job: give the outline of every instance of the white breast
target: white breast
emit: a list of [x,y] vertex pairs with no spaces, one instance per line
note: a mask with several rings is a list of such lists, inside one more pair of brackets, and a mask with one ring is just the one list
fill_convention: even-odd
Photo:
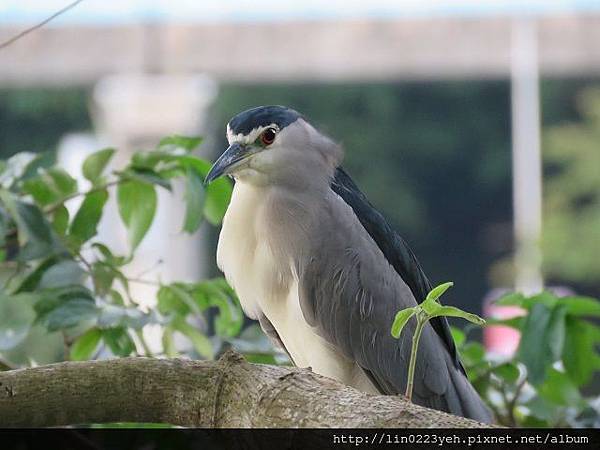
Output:
[[[286,245],[281,241],[277,242],[271,230],[264,226],[265,207],[270,207],[268,187],[258,187],[243,183],[236,183],[230,204],[224,219],[217,250],[217,262],[232,287],[236,290],[245,313],[251,318],[256,319],[263,313],[274,326],[295,364],[300,367],[311,367],[315,372],[338,380],[367,392],[377,393],[376,389],[358,366],[352,361],[344,357],[335,347],[319,336],[305,320],[300,307],[298,292],[298,284],[293,268],[292,256],[281,250]],[[289,241],[293,239],[294,230],[290,229],[287,237]]]

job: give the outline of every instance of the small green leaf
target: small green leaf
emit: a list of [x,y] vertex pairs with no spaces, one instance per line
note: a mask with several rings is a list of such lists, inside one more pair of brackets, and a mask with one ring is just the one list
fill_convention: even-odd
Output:
[[196,231],[202,222],[202,217],[204,194],[204,189],[203,180],[196,171],[189,169],[188,168],[186,176],[185,194],[186,208],[185,220],[184,221],[183,230],[189,233],[192,233]]
[[128,356],[135,351],[135,344],[125,328],[121,327],[111,328],[102,330],[102,338],[114,355],[124,357]]
[[397,312],[394,319],[392,326],[391,331],[392,336],[397,339],[399,338],[404,327],[412,316],[417,313],[417,307],[411,307]]
[[428,294],[426,298],[426,300],[432,300],[437,301],[449,288],[453,286],[454,282],[447,282],[442,284],[441,284],[432,289]]
[[567,375],[553,368],[550,368],[544,383],[538,386],[538,394],[544,399],[556,405],[567,406],[579,406],[582,404],[583,400],[579,391]]
[[111,290],[114,280],[116,276],[116,270],[110,265],[102,261],[96,261],[92,264],[92,268],[91,275],[93,280],[94,290],[98,295],[103,296],[107,294]]
[[62,288],[42,290],[42,298],[35,304],[34,308],[37,314],[36,320],[46,326],[49,331],[55,331],[68,328],[73,327],[84,321],[88,320],[95,319],[98,311],[94,299],[89,291],[85,288],[81,286],[70,286]]
[[132,180],[120,184],[117,190],[117,199],[120,216],[127,228],[130,243],[131,253],[135,250],[147,232],[151,225],[156,211],[157,203],[157,195],[154,186],[136,180]]
[[467,342],[463,347],[460,352],[461,358],[467,366],[474,366],[479,364],[483,362],[485,357],[485,349],[480,343],[476,342]]
[[459,348],[465,343],[466,337],[465,333],[459,328],[452,326],[450,326],[450,331],[453,339],[457,348]]
[[211,341],[202,333],[194,327],[186,322],[184,318],[177,318],[172,323],[172,327],[177,331],[189,338],[198,354],[206,359],[214,359],[214,350]]
[[63,237],[66,234],[69,223],[69,213],[67,209],[63,204],[55,209],[52,215],[52,226],[55,232]]
[[128,257],[120,256],[115,256],[112,252],[106,245],[96,242],[92,244],[92,248],[97,249],[102,256],[105,262],[109,265],[118,267],[126,264],[132,260]]
[[60,252],[64,251],[64,247],[58,242],[54,234],[51,226],[37,206],[20,201],[7,191],[0,189],[0,199],[4,204],[5,208],[17,225],[19,243],[21,247],[18,257],[19,261],[27,261],[44,257]]
[[173,135],[161,139],[158,148],[168,147],[172,147],[181,148],[187,151],[191,151],[200,145],[202,141],[202,137],[189,137],[177,135]]
[[494,303],[501,306],[522,306],[525,299],[525,297],[523,294],[515,292],[511,292],[497,299]]
[[103,214],[103,209],[109,197],[107,190],[103,189],[89,193],[85,197],[82,203],[74,217],[69,230],[69,235],[73,237],[77,244],[80,245],[92,238],[97,232],[97,227]]
[[43,274],[39,283],[38,288],[44,289],[61,287],[65,286],[81,284],[85,273],[76,261],[72,260],[63,260],[49,267]]
[[160,312],[164,314],[172,313],[183,316],[187,315],[190,311],[190,307],[171,286],[163,285],[159,289],[157,295],[157,307]]
[[57,167],[52,167],[46,170],[46,174],[52,181],[55,189],[60,198],[64,198],[73,194],[77,192],[77,181],[65,170],[61,168]]
[[93,153],[85,159],[82,168],[83,176],[93,184],[96,185],[102,180],[102,174],[115,152],[115,149],[111,148],[107,148]]
[[98,328],[92,328],[76,339],[71,348],[70,356],[71,360],[77,361],[88,360],[92,355],[99,343],[103,333]]
[[230,181],[226,178],[219,178],[206,187],[206,198],[204,204],[204,215],[209,223],[216,225],[220,224],[222,221],[230,201],[232,193],[232,186]]
[[591,379],[596,367],[597,354],[596,345],[593,338],[593,324],[588,322],[571,316],[567,316],[565,322],[566,327],[565,342],[562,354],[562,360],[566,371],[569,376],[578,386],[582,386],[588,383]]
[[434,316],[442,316],[457,317],[462,318],[478,325],[484,325],[485,321],[484,319],[475,314],[466,312],[458,308],[451,306],[440,306],[438,310]]
[[29,194],[38,205],[45,206],[58,201],[59,197],[56,192],[42,176],[36,176],[38,177],[33,177],[25,181],[22,186],[23,193]]
[[548,367],[559,358],[562,353],[565,335],[565,318],[566,312],[564,306],[558,305],[550,309],[541,302],[533,305],[525,320],[517,354],[519,360],[525,364],[528,372],[528,381],[537,386],[544,381]]
[[568,315],[579,316],[600,317],[600,300],[594,298],[581,296],[569,296],[559,298],[558,302],[565,306]]
[[233,337],[238,335],[243,325],[244,319],[240,304],[235,293],[223,278],[216,278],[216,279],[205,281],[192,286],[191,293],[201,311],[211,307],[218,307],[219,313],[214,320],[215,331],[218,336],[227,337]]
[[14,292],[16,294],[18,293],[29,292],[36,290],[42,277],[47,270],[60,260],[55,256],[50,256],[49,258],[45,258],[34,266],[33,270],[31,270],[15,289]]
[[520,371],[516,365],[510,362],[506,362],[494,367],[493,372],[504,381],[507,385],[514,385],[518,379],[520,375]]

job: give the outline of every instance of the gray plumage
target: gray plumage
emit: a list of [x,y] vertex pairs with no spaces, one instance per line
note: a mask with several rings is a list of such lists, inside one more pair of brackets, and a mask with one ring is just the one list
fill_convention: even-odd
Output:
[[[298,112],[282,107],[260,107],[238,114],[228,125],[229,148],[215,164],[207,177],[208,181],[226,173],[237,179],[232,200],[225,218],[220,238],[217,259],[228,280],[237,291],[246,313],[259,321],[266,333],[285,349],[296,364],[312,366],[314,370],[369,392],[400,395],[405,389],[414,321],[410,321],[398,341],[389,333],[395,313],[422,300],[431,286],[411,251],[366,199],[339,165],[342,153],[340,147],[317,131]],[[487,422],[491,421],[491,415],[467,379],[459,360],[445,319],[437,319],[425,327],[419,344],[413,399],[418,404]]]

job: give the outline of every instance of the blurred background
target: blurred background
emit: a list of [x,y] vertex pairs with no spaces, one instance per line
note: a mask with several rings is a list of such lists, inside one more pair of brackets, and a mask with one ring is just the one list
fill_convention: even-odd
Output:
[[[21,151],[55,151],[60,162],[75,171],[87,154],[105,146],[116,146],[124,154],[155,143],[166,134],[204,135],[201,156],[212,160],[226,147],[225,124],[236,113],[256,105],[281,104],[297,109],[346,147],[345,166],[374,205],[379,208],[411,246],[434,285],[452,279],[456,286],[444,301],[480,313],[485,303],[509,288],[534,293],[544,285],[584,295],[600,297],[600,59],[600,2],[591,0],[533,1],[489,0],[371,1],[175,0],[85,0],[50,23],[0,50],[0,159]],[[177,232],[183,213],[180,205],[159,198],[160,213],[129,271],[149,278],[195,280],[217,274],[213,254],[219,230],[206,224],[192,237]],[[0,42],[67,6],[64,0],[7,0],[0,2]],[[99,232],[117,246],[126,244],[115,213],[108,213]],[[152,286],[139,285],[137,296],[151,298]]]

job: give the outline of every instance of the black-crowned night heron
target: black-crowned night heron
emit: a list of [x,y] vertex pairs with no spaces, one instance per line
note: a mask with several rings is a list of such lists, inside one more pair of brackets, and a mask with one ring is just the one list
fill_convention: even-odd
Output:
[[[432,287],[410,248],[371,204],[340,165],[342,148],[318,131],[298,112],[280,105],[252,108],[237,115],[227,125],[228,148],[215,163],[206,178],[207,183],[226,173],[236,180],[230,204],[224,218],[217,251],[217,263],[236,292],[246,315],[259,321],[264,331],[287,352],[293,363],[370,393],[397,394],[405,391],[414,321],[410,322],[399,340],[392,338],[390,330],[396,312],[423,300]],[[487,422],[491,421],[490,413],[467,379],[445,319],[439,317],[430,321],[422,333],[415,373],[413,400],[418,404]]]

